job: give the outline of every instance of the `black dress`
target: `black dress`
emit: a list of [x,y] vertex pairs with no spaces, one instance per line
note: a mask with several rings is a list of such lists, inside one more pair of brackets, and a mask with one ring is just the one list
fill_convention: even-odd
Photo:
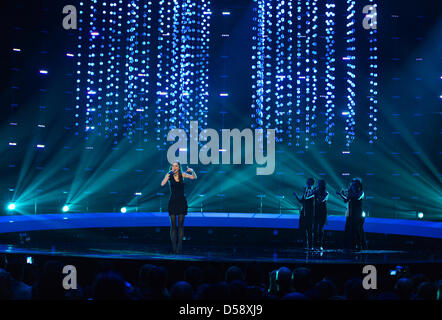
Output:
[[311,248],[313,244],[312,241],[313,224],[314,220],[315,206],[315,199],[313,195],[314,193],[312,188],[306,188],[303,195],[302,200],[303,205],[302,207],[299,224],[299,227],[302,233],[304,233],[304,240],[307,247]]
[[363,211],[362,204],[363,193],[356,194],[349,192],[348,200],[349,204],[348,208],[349,212],[347,219],[346,225],[347,237],[347,243],[345,247],[355,249],[353,248],[364,249],[365,247],[363,226],[365,218],[362,215]]
[[187,201],[184,195],[184,181],[177,182],[172,174],[169,179],[170,189],[171,192],[168,207],[169,215],[187,215],[188,207]]
[[324,199],[327,197],[328,193],[326,190],[325,194],[320,194],[319,191],[318,191],[315,197],[315,211],[314,220],[317,225],[321,226],[321,228],[325,225],[327,218],[327,201]]

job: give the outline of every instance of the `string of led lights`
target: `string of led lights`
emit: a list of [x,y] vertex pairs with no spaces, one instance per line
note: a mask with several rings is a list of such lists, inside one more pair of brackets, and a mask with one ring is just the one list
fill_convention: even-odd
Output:
[[[165,121],[168,116],[171,121],[176,109],[171,103],[173,91],[172,89],[173,83],[169,83],[174,79],[175,76],[169,74],[175,69],[175,57],[172,53],[172,48],[176,46],[176,42],[173,41],[172,35],[173,33],[171,24],[167,22],[170,17],[166,17],[166,13],[174,9],[173,4],[169,1],[159,1],[159,17],[158,21],[159,25],[158,30],[158,40],[157,73],[157,86],[156,113],[155,117],[157,148],[167,144],[163,137],[165,131],[166,133],[169,123]],[[175,11],[174,12],[173,18],[175,21]]]
[[[378,105],[377,96],[378,92],[377,85],[378,85],[377,81],[378,73],[377,69],[378,65],[377,42],[377,28],[371,28],[369,32],[368,40],[369,40],[369,102],[369,142],[370,144],[374,143],[377,139],[377,121]],[[370,5],[372,5],[375,9],[377,6],[373,0],[369,0]],[[374,24],[376,24],[376,16],[371,17]]]
[[296,82],[296,147],[300,147],[301,121],[301,110],[302,104],[301,100],[302,96],[301,88],[305,85],[305,81],[303,62],[303,38],[306,36],[302,34],[302,29],[304,25],[303,18],[302,20],[303,14],[302,8],[303,0],[297,0],[297,32],[296,39],[297,37],[296,54],[296,67],[297,65]]
[[272,114],[273,109],[272,102],[272,91],[273,87],[272,84],[274,68],[273,64],[274,62],[274,56],[272,48],[273,29],[273,25],[272,16],[273,6],[272,1],[265,1],[265,53],[264,57],[265,71],[265,83],[264,108],[264,128],[269,128],[274,127],[271,122],[273,121]]
[[149,85],[149,73],[150,47],[151,11],[152,2],[146,2],[140,7],[137,1],[132,1],[128,6],[128,18],[126,32],[126,49],[125,80],[124,115],[126,132],[123,134],[129,138],[129,142],[132,142],[136,131],[140,132],[136,139],[144,138],[147,142],[148,126],[147,120]]
[[[310,144],[314,144],[315,142],[317,124],[316,123],[317,114],[316,114],[318,94],[317,82],[318,82],[317,76],[318,70],[317,66],[318,62],[318,7],[317,0],[312,0],[312,10],[311,33],[312,31],[311,40],[311,51],[312,59],[311,57],[312,67],[312,77],[311,88],[312,86],[311,95],[312,95],[311,100],[312,101],[311,108],[311,128],[310,126],[311,137]],[[306,144],[306,148],[308,148],[308,144]]]
[[253,30],[255,34],[252,38],[252,50],[256,52],[252,56],[252,78],[253,82],[252,87],[253,92],[252,97],[252,125],[251,123],[252,128],[262,128],[263,124],[264,77],[265,71],[264,65],[265,43],[265,0],[256,0],[257,6],[253,9],[256,13],[253,18],[254,22]]
[[[300,147],[301,125],[305,124],[305,132],[304,136],[306,148],[313,143],[316,136],[316,113],[317,109],[318,83],[318,0],[307,1],[298,0],[295,13],[292,1],[267,1],[255,0],[257,5],[254,9],[255,14],[254,19],[253,53],[252,58],[253,63],[252,70],[253,108],[252,120],[258,127],[267,128],[271,127],[275,129],[277,136],[277,141],[284,141],[286,136],[290,146],[293,139],[293,132],[295,132],[296,146]],[[301,115],[304,111],[306,119],[301,123]],[[296,84],[292,79],[296,71]],[[294,28],[296,28],[296,40],[294,40]],[[296,70],[292,67],[296,62]],[[293,117],[295,117],[295,123],[293,127]],[[296,59],[292,56],[296,52]]]
[[293,104],[294,106],[293,97],[293,91],[296,86],[294,85],[293,80],[294,71],[293,66],[294,61],[293,56],[293,38],[295,23],[294,25],[293,19],[294,14],[293,1],[289,0],[287,2],[287,31],[288,33],[286,38],[288,55],[287,60],[287,72],[286,76],[287,86],[287,95],[288,99],[287,106],[287,112],[286,116],[287,120],[287,127],[286,131],[288,139],[287,138],[288,145],[292,145],[293,133],[292,121],[293,113]]
[[197,91],[197,107],[199,114],[198,119],[203,127],[206,128],[208,124],[208,113],[209,91],[209,64],[210,32],[210,18],[212,14],[210,7],[210,1],[205,1],[201,3],[201,13],[199,17],[201,27],[197,29],[198,34],[197,39],[199,43],[197,58],[198,56],[200,61],[197,61]]
[[355,36],[355,0],[347,0],[346,33],[346,42],[347,46],[346,48],[347,54],[345,58],[347,71],[346,70],[347,77],[346,81],[347,85],[347,102],[346,123],[345,127],[346,135],[346,147],[350,147],[350,145],[354,139],[355,135],[355,77],[356,79],[355,70],[356,67],[355,62],[355,52],[356,50],[355,45],[356,41]]
[[305,138],[304,136],[305,144],[305,148],[308,149],[310,141],[310,122],[311,114],[310,116],[311,108],[311,81],[310,83],[311,60],[310,56],[311,52],[311,35],[312,27],[311,14],[312,16],[310,1],[308,0],[305,2],[306,6],[306,12],[305,14],[306,18],[305,22],[306,26],[305,35],[305,93]]
[[284,65],[287,60],[286,56],[285,39],[285,13],[284,6],[285,2],[281,1],[276,6],[276,44],[275,71],[276,75],[275,88],[275,125],[274,127],[276,135],[276,141],[278,142],[283,141],[283,128],[284,118],[283,118],[286,102],[284,98],[286,94],[284,85],[286,76],[285,75]]
[[76,75],[76,85],[75,90],[76,94],[75,101],[76,99],[75,110],[75,116],[74,114],[75,120],[74,124],[75,126],[75,135],[79,136],[80,132],[79,130],[80,126],[80,101],[81,91],[80,93],[81,87],[81,69],[82,61],[81,63],[82,56],[82,52],[81,54],[82,49],[83,33],[83,25],[84,3],[80,1],[80,7],[78,19],[78,41],[76,59],[77,68]]
[[326,143],[331,144],[334,131],[333,133],[335,110],[335,94],[334,96],[335,87],[334,83],[335,79],[335,61],[336,63],[334,44],[335,44],[334,35],[334,31],[335,5],[334,0],[326,2],[326,13],[325,11],[326,19],[325,21],[326,25],[326,47],[325,45],[326,51],[325,62],[326,66],[325,75],[325,83],[326,99],[325,110],[326,122],[325,139]]
[[190,121],[197,120],[200,126],[207,126],[208,110],[208,91],[210,20],[211,12],[209,8],[210,1],[195,2],[187,1],[160,1],[159,18],[157,91],[156,128],[158,147],[164,146],[166,142],[165,136],[168,130],[179,127],[183,128],[189,125]]
[[127,42],[126,43],[126,55],[125,74],[124,105],[123,109],[124,111],[123,118],[125,119],[124,126],[126,130],[123,135],[128,136],[130,142],[132,142],[133,134],[134,133],[133,128],[135,124],[135,117],[134,110],[136,110],[138,106],[137,96],[138,82],[139,78],[138,75],[139,71],[138,67],[139,65],[137,56],[138,48],[138,41],[137,36],[139,16],[138,14],[139,10],[139,5],[134,1],[132,1],[127,5],[128,9],[127,13],[128,19],[126,25]]

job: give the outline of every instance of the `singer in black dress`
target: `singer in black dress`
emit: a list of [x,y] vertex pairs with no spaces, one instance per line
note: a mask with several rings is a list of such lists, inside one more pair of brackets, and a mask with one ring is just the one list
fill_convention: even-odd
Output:
[[168,207],[169,216],[174,216],[187,215],[188,206],[187,201],[184,194],[184,182],[182,176],[178,175],[178,182],[173,175],[170,179],[169,177],[170,193],[170,197]]
[[164,186],[168,181],[170,186],[170,197],[168,206],[168,210],[171,224],[170,231],[170,236],[172,244],[173,254],[181,253],[182,247],[182,243],[184,232],[184,219],[187,214],[188,207],[184,192],[184,178],[191,179],[196,179],[197,177],[193,169],[189,168],[187,170],[188,173],[182,173],[181,164],[177,161],[171,164],[171,166],[168,172],[162,181],[161,186]]

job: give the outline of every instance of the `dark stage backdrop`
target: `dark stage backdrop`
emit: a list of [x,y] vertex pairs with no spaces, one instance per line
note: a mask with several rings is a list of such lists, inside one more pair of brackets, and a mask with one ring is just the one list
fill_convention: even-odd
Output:
[[[65,203],[75,212],[119,211],[120,207],[127,206],[129,211],[167,211],[168,188],[161,188],[160,183],[168,169],[166,135],[169,109],[161,95],[157,75],[177,68],[172,59],[179,50],[171,47],[168,56],[162,55],[167,49],[159,39],[161,32],[161,7],[169,2],[129,1],[107,1],[107,10],[121,7],[121,21],[130,22],[127,16],[133,3],[146,4],[141,22],[132,29],[125,23],[120,27],[124,35],[119,35],[116,23],[113,32],[97,30],[97,38],[106,37],[92,49],[90,21],[98,27],[103,16],[103,1],[4,1],[1,6],[2,55],[0,145],[0,193],[5,207],[8,202],[16,201],[18,213],[26,214],[59,212]],[[297,146],[293,127],[282,131],[283,141],[277,143],[275,172],[268,176],[256,176],[256,165],[188,165],[198,172],[198,180],[185,183],[191,211],[298,213],[298,205],[291,192],[300,191],[308,177],[326,180],[330,192],[329,213],[339,215],[345,214],[345,206],[335,195],[335,191],[346,187],[353,177],[362,177],[366,197],[363,208],[370,217],[415,218],[417,212],[424,212],[424,219],[442,220],[441,175],[441,136],[442,30],[441,7],[437,1],[383,1],[377,4],[377,140],[370,144],[368,103],[370,70],[369,32],[362,27],[362,8],[371,2],[357,1],[355,8],[355,135],[350,147],[346,146],[346,121],[348,68],[347,3],[343,1],[318,1],[318,96],[325,95],[325,3],[336,3],[334,20],[335,94],[334,136],[331,144],[326,142],[326,114],[323,105],[316,112],[317,134],[307,148],[304,142]],[[195,99],[187,104],[189,114],[182,119],[200,119],[200,128],[229,129],[253,128],[257,118],[252,118],[254,98],[254,40],[258,2],[242,0],[199,2],[200,18],[210,11],[210,25],[200,33],[190,27],[192,40],[200,47],[201,76]],[[64,30],[62,23],[66,4],[83,9],[81,30]],[[103,99],[103,112],[88,123],[89,112],[101,103],[95,98],[101,94]],[[101,76],[103,92],[92,92],[97,85],[86,80],[99,81]],[[179,117],[174,125],[189,130],[188,124]],[[299,128],[301,140],[305,138],[306,126],[303,121]],[[204,33],[209,38],[207,43],[197,43]],[[101,8],[92,17],[91,5]],[[105,118],[114,119],[109,130]],[[272,17],[275,31],[277,17]],[[96,64],[91,67],[91,53]]]

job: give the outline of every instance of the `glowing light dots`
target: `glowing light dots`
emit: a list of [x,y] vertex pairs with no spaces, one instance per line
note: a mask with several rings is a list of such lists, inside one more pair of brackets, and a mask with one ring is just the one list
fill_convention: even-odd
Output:
[[[290,146],[294,142],[297,147],[301,147],[301,134],[304,139],[303,144],[306,148],[315,143],[318,128],[317,119],[319,100],[319,45],[319,9],[317,0],[308,1],[304,0],[270,1],[255,0],[256,6],[254,12],[252,70],[253,89],[252,118],[253,126],[260,128],[276,128],[277,142],[287,141]],[[334,86],[330,85],[328,89],[333,97]],[[331,46],[328,50],[330,57],[334,54]],[[330,47],[334,40],[330,39]],[[329,66],[331,74],[333,66]]]
[[349,147],[355,136],[355,95],[356,80],[355,69],[356,69],[355,60],[356,59],[355,54],[356,49],[355,46],[356,41],[355,36],[355,0],[347,0],[347,13],[346,20],[347,18],[346,29],[346,43],[347,45],[346,50],[347,54],[346,59],[347,61],[346,66],[347,72],[346,70],[347,77],[346,81],[347,85],[347,106],[348,114],[346,117],[346,123],[345,127],[346,135],[346,146]]
[[[378,69],[377,38],[377,29],[371,29],[370,27],[368,39],[369,43],[369,97],[368,95],[369,103],[369,142],[370,144],[374,143],[377,139],[377,129],[378,105],[377,96],[378,92],[377,85]],[[377,4],[374,4],[374,0],[370,0],[369,2],[375,9]]]
[[127,137],[131,143],[137,131],[139,137],[147,141],[148,127],[147,119],[149,86],[150,80],[149,68],[151,44],[152,12],[152,2],[148,0],[133,0],[129,1],[117,0],[106,1],[90,0],[87,4],[80,2],[79,28],[77,62],[76,113],[76,127],[81,127],[80,112],[85,109],[84,130],[90,134],[95,131],[98,136],[113,139],[115,145],[119,137]]
[[326,102],[325,107],[326,127],[325,134],[326,134],[325,141],[330,145],[332,142],[334,122],[335,96],[335,87],[334,83],[335,79],[335,64],[336,60],[335,55],[334,25],[335,13],[335,5],[334,1],[328,1],[326,4],[326,13],[325,11],[326,19],[325,21],[326,25],[326,37],[325,35],[326,42],[325,49],[326,47],[325,66],[325,80]]
[[162,147],[167,144],[165,137],[168,131],[178,127],[182,128],[189,125],[190,121],[196,120],[203,126],[207,126],[208,108],[208,90],[210,22],[211,12],[209,7],[211,1],[165,1],[161,0],[159,4],[158,54],[157,93],[155,116],[157,147]]

